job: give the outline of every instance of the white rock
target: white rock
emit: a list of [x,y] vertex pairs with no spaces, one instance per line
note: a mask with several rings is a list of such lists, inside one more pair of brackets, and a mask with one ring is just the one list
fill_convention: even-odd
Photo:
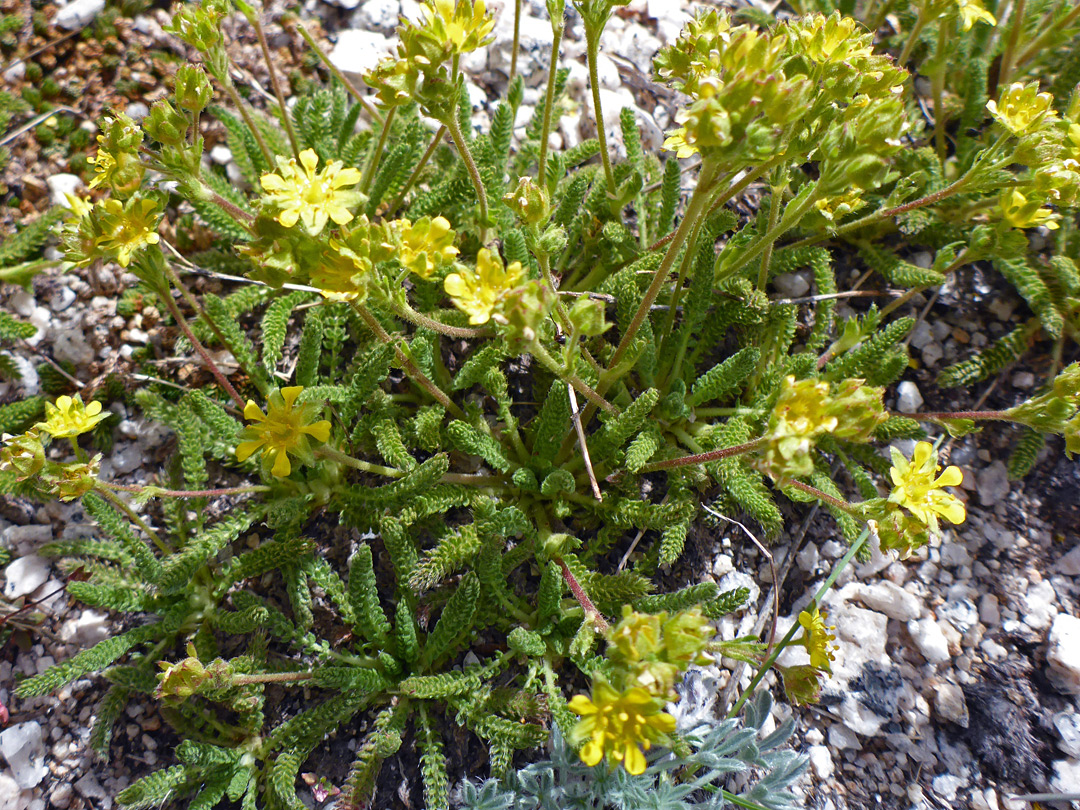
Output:
[[1058,572],[1070,576],[1080,576],[1080,543],[1058,560],[1054,568]]
[[734,570],[734,566],[731,556],[724,554],[720,554],[715,558],[712,569],[713,576],[722,577]]
[[73,304],[77,298],[76,293],[70,287],[64,286],[57,287],[50,299],[49,306],[55,312],[61,312],[65,310]]
[[46,524],[31,524],[23,526],[10,526],[3,531],[3,545],[16,549],[17,553],[26,555],[44,543],[50,542],[53,538],[53,531],[51,526]]
[[952,802],[956,797],[958,791],[962,788],[969,784],[970,780],[962,775],[946,773],[935,777],[932,781],[932,785],[934,792],[947,802]]
[[996,596],[988,593],[983,595],[980,600],[979,607],[979,618],[981,622],[989,627],[996,627],[1000,622],[1001,618],[1000,613],[999,602]]
[[1050,780],[1050,784],[1053,791],[1062,793],[1075,794],[1080,793],[1080,759],[1066,759],[1053,762],[1053,774]]
[[820,553],[815,542],[808,542],[806,546],[795,557],[800,569],[807,573],[811,573],[817,570],[820,560]]
[[946,621],[961,634],[966,633],[978,623],[978,610],[974,603],[968,599],[952,599],[938,607],[935,612],[938,619]]
[[83,185],[81,178],[76,175],[68,173],[57,173],[46,179],[46,184],[49,190],[51,204],[71,208],[66,196],[69,194],[74,196]]
[[1049,627],[1058,611],[1055,604],[1057,598],[1053,588],[1046,579],[1028,588],[1021,600],[1022,606],[1022,621],[1034,630],[1041,632]]
[[922,351],[922,360],[925,366],[930,367],[934,366],[941,360],[944,355],[943,349],[939,343],[934,342],[929,344]]
[[25,61],[20,60],[3,72],[3,78],[6,83],[10,84],[14,84],[20,81],[25,77],[26,67]]
[[804,296],[810,289],[810,283],[805,273],[800,272],[798,273],[786,273],[780,274],[773,278],[773,284],[778,292],[782,295],[789,298],[796,298]]
[[811,766],[816,776],[822,780],[826,780],[831,777],[835,769],[831,754],[828,747],[824,745],[812,745],[808,750],[808,754]]
[[938,684],[935,688],[934,700],[935,710],[939,717],[957,724],[964,728],[968,728],[969,720],[968,710],[962,689],[955,684],[946,682]]
[[40,724],[35,721],[29,721],[8,727],[0,733],[0,751],[7,763],[12,776],[19,787],[24,790],[34,788],[49,773],[44,761],[44,741]]
[[977,473],[977,489],[983,506],[993,506],[1004,499],[1010,491],[1010,486],[1006,465],[1000,460],[995,460],[992,464]]
[[931,617],[917,621],[908,622],[908,630],[920,652],[927,661],[934,664],[941,663],[950,659],[949,647],[948,642],[941,628]]
[[923,349],[935,339],[930,324],[924,320],[920,320],[912,331],[910,338],[910,345],[919,350]]
[[850,749],[859,750],[863,746],[857,734],[840,723],[833,723],[829,728],[828,737],[830,745],[835,748],[842,749]]
[[131,118],[137,122],[143,120],[150,112],[148,105],[142,102],[136,101],[128,104],[125,109],[125,113]]
[[902,413],[916,413],[923,404],[924,400],[916,384],[911,381],[902,381],[897,388],[897,410]]
[[30,317],[34,312],[36,303],[33,292],[25,289],[20,288],[15,291],[10,300],[10,305],[16,314],[24,318]]
[[601,52],[598,56],[597,61],[597,73],[599,84],[603,88],[616,91],[620,89],[623,83],[618,69],[614,61],[605,54]]
[[1061,712],[1054,716],[1053,722],[1060,738],[1058,745],[1061,750],[1070,756],[1076,758],[1080,758],[1080,715],[1076,712]]
[[382,34],[377,32],[355,29],[340,31],[336,44],[329,55],[330,61],[347,76],[359,78],[366,71],[375,67],[381,58],[390,54],[394,43]]
[[105,0],[75,0],[59,9],[53,20],[53,24],[70,31],[79,30],[89,25],[105,8]]
[[94,350],[87,344],[85,331],[81,329],[63,329],[56,332],[53,341],[53,355],[58,362],[70,362],[77,366],[85,366],[90,364],[96,357]]
[[324,0],[332,5],[349,10],[357,8],[363,0]]
[[47,581],[49,574],[49,561],[36,555],[29,555],[17,558],[5,568],[5,575],[4,596],[9,599],[14,599],[31,594]]
[[1080,694],[1080,619],[1065,613],[1060,613],[1054,618],[1048,639],[1049,645],[1047,656],[1050,680],[1063,691],[1072,694]]
[[[526,85],[536,87],[546,82],[552,38],[552,32],[550,22],[527,13],[523,10],[520,20],[519,41],[517,68]],[[496,40],[489,50],[488,64],[491,70],[509,74],[512,57],[514,14],[512,6],[498,17],[494,32]]]
[[397,25],[401,7],[399,0],[367,0],[354,17],[353,21],[354,27],[392,29]]
[[209,152],[210,161],[218,165],[226,165],[234,158],[230,148],[223,144],[218,144],[211,148]]
[[67,643],[76,642],[88,647],[109,636],[110,630],[107,616],[92,610],[86,610],[77,617],[66,620],[61,627],[59,633],[61,640]]
[[112,796],[102,787],[93,774],[87,773],[74,783],[74,788],[80,795],[89,800],[90,806],[104,810],[111,810],[113,803]]
[[6,772],[0,771],[0,810],[25,810],[26,803],[21,794],[22,792],[17,782]]
[[860,585],[855,592],[855,597],[869,608],[884,614],[890,618],[906,622],[918,618],[921,614],[922,607],[921,602],[917,597],[890,581],[885,580],[867,585]]

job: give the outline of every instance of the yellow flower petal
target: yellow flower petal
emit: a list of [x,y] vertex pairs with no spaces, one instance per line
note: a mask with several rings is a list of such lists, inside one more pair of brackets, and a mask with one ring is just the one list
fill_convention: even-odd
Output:
[[582,746],[579,752],[579,755],[583,763],[591,767],[597,765],[603,757],[603,747],[593,741],[591,741]]
[[291,464],[285,451],[282,450],[277,452],[276,457],[271,470],[272,475],[279,477],[287,477],[291,472]]
[[246,404],[243,413],[246,420],[253,421],[263,421],[265,416],[261,409],[254,401],[249,399]]
[[236,448],[236,456],[239,462],[245,462],[251,455],[265,445],[265,440],[260,439],[258,440],[252,440],[239,443]]
[[634,743],[627,743],[624,750],[623,763],[627,772],[632,775],[638,775],[644,772],[646,768],[646,760],[644,755],[640,749]]
[[963,474],[959,467],[949,465],[937,479],[936,484],[943,487],[948,486],[958,486],[962,484],[963,478]]

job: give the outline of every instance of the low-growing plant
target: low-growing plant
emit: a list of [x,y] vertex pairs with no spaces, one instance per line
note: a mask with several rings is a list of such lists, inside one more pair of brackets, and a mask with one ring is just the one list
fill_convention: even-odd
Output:
[[[118,113],[101,122],[91,199],[73,199],[62,239],[72,267],[116,261],[176,323],[176,351],[196,353],[213,382],[203,387],[142,383],[132,397],[145,416],[175,431],[176,459],[150,486],[108,481],[77,439],[107,416],[100,402],[62,395],[33,428],[4,440],[2,488],[81,502],[102,533],[48,546],[65,568],[83,570],[67,591],[85,604],[130,614],[128,629],[19,684],[19,697],[40,696],[90,672],[110,683],[95,713],[92,747],[107,755],[113,726],[131,698],[152,695],[181,737],[176,764],[143,777],[117,797],[124,807],[151,807],[181,796],[200,809],[219,804],[301,808],[295,783],[306,758],[333,730],[366,721],[338,807],[368,806],[382,763],[410,739],[418,752],[427,808],[450,806],[444,722],[458,723],[487,744],[492,782],[460,789],[467,807],[787,806],[802,758],[775,751],[791,727],[754,742],[769,706],[756,688],[787,644],[804,645],[810,664],[778,668],[791,701],[814,702],[831,665],[833,635],[818,607],[824,594],[873,533],[880,548],[907,557],[965,514],[958,467],[941,468],[936,444],[879,452],[895,438],[924,439],[922,421],[963,433],[981,419],[1014,422],[1080,450],[1080,364],[1066,365],[1066,337],[1075,339],[1079,101],[1040,91],[1015,43],[1051,43],[1046,34],[1011,36],[1007,78],[992,100],[967,94],[987,76],[972,65],[956,97],[967,106],[946,118],[944,54],[969,58],[993,16],[974,1],[922,2],[899,64],[850,16],[817,13],[754,25],[708,9],[655,59],[656,78],[677,90],[681,107],[660,155],[644,149],[633,109],[621,112],[619,155],[608,131],[566,150],[551,148],[552,113],[566,91],[567,70],[550,70],[543,103],[516,135],[524,82],[513,76],[484,133],[474,133],[460,57],[490,43],[495,22],[482,0],[426,0],[419,20],[402,20],[397,51],[364,76],[375,95],[360,94],[326,61],[335,81],[288,106],[256,11],[241,0],[178,5],[169,30],[202,58],[177,70],[171,95],[156,102],[141,125]],[[891,316],[918,291],[939,285],[965,263],[990,257],[1019,269],[1009,276],[1037,313],[1009,347],[1052,337],[1054,362],[1042,392],[1010,410],[899,415],[884,408],[885,389],[905,373],[913,318]],[[783,501],[823,503],[851,548],[782,641],[716,640],[710,620],[741,607],[748,595],[668,577],[703,509],[747,516],[767,539],[784,531]],[[665,708],[686,670],[714,654],[755,664],[753,683],[709,730],[680,732]],[[235,85],[221,22],[238,8],[267,54],[277,106],[257,111]],[[595,121],[604,121],[595,69],[601,34],[617,2],[549,0],[554,67],[570,11],[583,19]],[[837,249],[878,271],[894,301],[838,321]],[[935,27],[934,123],[926,133],[904,65]],[[233,183],[203,162],[203,116],[219,121],[246,185]],[[183,203],[218,237],[210,249],[183,253],[167,237]],[[798,301],[771,297],[771,278],[806,268],[817,293]],[[1024,228],[1059,224],[1053,258],[1033,271]],[[229,276],[232,293],[193,295],[182,276],[190,270]],[[726,206],[756,182],[769,191],[759,214],[744,221]],[[745,796],[725,792],[722,776],[749,766],[769,771]],[[930,269],[904,259],[900,235],[937,249]],[[514,757],[552,739],[552,759],[513,772]],[[282,20],[324,58],[301,21]],[[879,26],[889,2],[863,9]],[[303,694],[284,705],[284,687]]]

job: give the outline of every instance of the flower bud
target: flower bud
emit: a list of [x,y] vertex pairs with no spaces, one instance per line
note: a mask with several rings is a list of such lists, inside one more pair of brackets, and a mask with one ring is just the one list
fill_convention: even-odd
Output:
[[518,217],[523,223],[531,225],[540,225],[547,221],[550,214],[550,207],[546,190],[537,184],[530,177],[521,177],[516,188],[502,197],[503,201]]
[[183,65],[177,72],[175,78],[175,101],[179,108],[195,112],[201,112],[211,101],[213,97],[213,89],[209,79],[201,67],[193,65]]
[[38,473],[45,464],[44,449],[39,435],[35,429],[17,436],[3,434],[4,447],[0,451],[0,471],[6,472],[11,471],[15,472],[18,481],[24,481]]
[[220,14],[206,2],[200,5],[184,4],[174,16],[171,24],[163,29],[175,35],[185,43],[205,54],[222,46],[223,40],[219,25]]
[[540,248],[550,255],[560,254],[566,248],[567,242],[567,237],[564,229],[557,226],[552,226],[546,230],[540,239]]
[[821,688],[821,672],[810,665],[797,665],[785,667],[777,667],[781,674],[785,692],[790,702],[797,706],[801,706],[819,703]]
[[582,297],[577,300],[569,312],[569,319],[574,328],[579,334],[587,336],[598,336],[608,329],[612,325],[605,321],[605,307],[603,302],[586,297]]
[[102,456],[98,454],[87,463],[51,464],[43,472],[41,477],[46,485],[48,494],[61,500],[67,502],[81,498],[92,490],[97,480]]
[[160,99],[152,105],[150,113],[144,123],[146,132],[154,139],[167,146],[179,146],[183,143],[187,133],[188,122],[184,115],[180,113],[165,99]]

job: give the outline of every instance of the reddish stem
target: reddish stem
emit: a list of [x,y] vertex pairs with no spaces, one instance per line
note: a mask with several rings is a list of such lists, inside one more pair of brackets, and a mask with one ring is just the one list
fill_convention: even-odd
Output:
[[564,578],[570,590],[598,631],[605,633],[610,629],[609,624],[593,603],[590,598],[564,561],[560,558],[553,559],[560,566]]
[[640,472],[645,473],[661,470],[706,463],[737,455],[749,453],[761,446],[764,440],[758,439],[748,443],[678,458],[650,463],[641,468]]

